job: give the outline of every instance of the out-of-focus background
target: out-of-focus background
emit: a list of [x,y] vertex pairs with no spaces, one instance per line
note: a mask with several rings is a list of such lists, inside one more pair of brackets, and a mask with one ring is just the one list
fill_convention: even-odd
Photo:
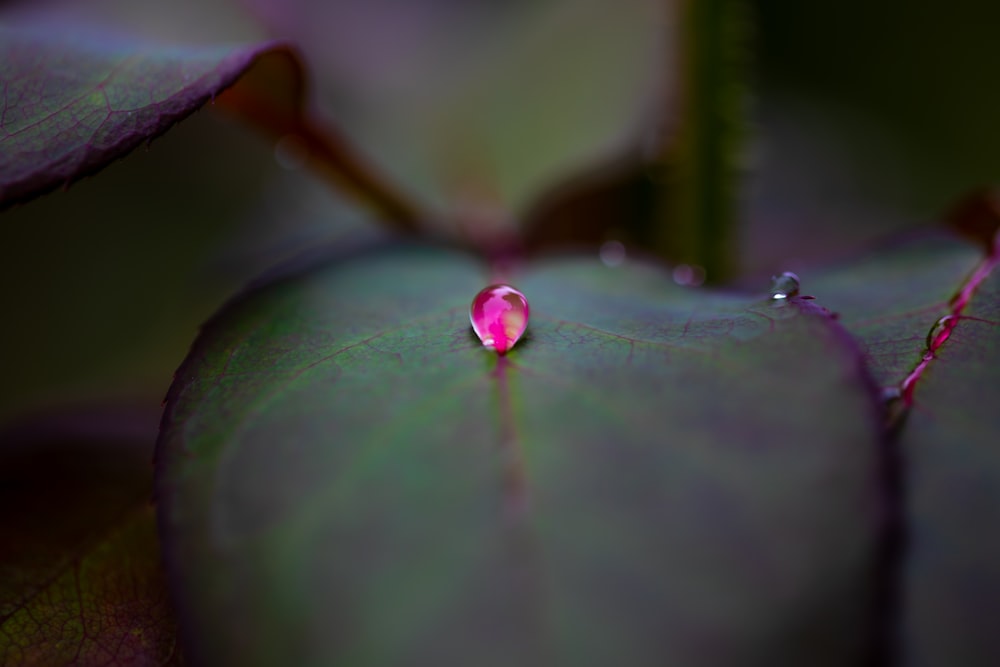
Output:
[[[201,322],[253,275],[308,245],[357,232],[365,216],[345,205],[299,166],[289,151],[209,108],[97,176],[1,215],[0,280],[5,287],[0,350],[0,423],[61,406],[126,402],[141,407],[157,406]],[[779,270],[796,269],[808,280],[808,268],[853,256],[897,232],[932,223],[957,199],[972,188],[1000,181],[1000,88],[994,85],[1000,64],[994,36],[1000,23],[1000,3],[983,0],[956,0],[951,3],[760,0],[752,2],[750,135],[745,154],[739,258],[743,285]],[[219,1],[162,3],[101,0],[49,5],[76,20],[105,22],[164,41],[204,42],[259,39],[268,33],[243,6]],[[498,3],[506,26],[531,14],[522,3]],[[466,3],[426,0],[429,16],[444,16]],[[587,7],[605,0],[579,0]]]

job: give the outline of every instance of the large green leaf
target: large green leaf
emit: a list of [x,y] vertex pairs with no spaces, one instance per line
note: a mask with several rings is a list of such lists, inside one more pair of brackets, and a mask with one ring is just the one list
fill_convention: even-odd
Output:
[[441,250],[397,246],[349,255],[285,276],[235,301],[207,325],[171,389],[158,451],[158,495],[170,569],[194,657],[206,664],[485,665],[857,665],[874,649],[881,496],[878,397],[853,345],[832,318],[808,301],[729,296],[681,289],[656,269],[632,264],[612,270],[591,259],[544,263],[516,281],[531,301],[532,320],[525,338],[503,359],[481,347],[469,329],[467,305],[486,279],[472,259]]

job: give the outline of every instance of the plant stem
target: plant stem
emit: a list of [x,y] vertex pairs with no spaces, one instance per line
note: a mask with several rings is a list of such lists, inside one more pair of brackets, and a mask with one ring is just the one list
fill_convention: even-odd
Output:
[[308,93],[302,64],[296,52],[281,46],[260,57],[237,84],[217,96],[218,105],[253,123],[276,138],[293,136],[306,151],[308,164],[346,195],[377,213],[381,222],[398,231],[406,233],[418,233],[424,216],[421,210],[375,169],[333,128],[322,123],[311,114],[307,98]]
[[708,281],[716,283],[726,280],[734,273],[736,199],[739,149],[744,130],[745,57],[748,22],[743,0],[679,0],[679,123],[655,168],[660,177],[655,179],[653,242],[656,251],[670,261],[703,267]]

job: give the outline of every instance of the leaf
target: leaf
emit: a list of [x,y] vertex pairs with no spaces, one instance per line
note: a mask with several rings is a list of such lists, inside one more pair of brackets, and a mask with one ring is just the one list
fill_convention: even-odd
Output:
[[510,234],[528,205],[547,187],[586,166],[640,145],[664,93],[671,86],[673,55],[662,41],[673,26],[663,3],[633,0],[625,4],[600,0],[530,4],[459,4],[352,1],[331,2],[246,0],[276,35],[299,44],[316,68],[327,109],[361,146],[410,191],[419,192],[444,221],[460,216],[472,234]]
[[193,658],[206,664],[495,665],[859,665],[877,640],[872,587],[880,531],[879,420],[873,388],[850,341],[822,310],[794,297],[788,303],[680,289],[659,271],[636,264],[610,270],[592,260],[549,261],[516,280],[532,304],[527,336],[503,359],[481,347],[468,326],[468,303],[485,281],[478,265],[460,254],[417,247],[392,247],[345,255],[308,269],[288,272],[233,302],[206,326],[170,391],[157,457],[161,528]]
[[867,254],[816,275],[801,274],[803,293],[814,295],[821,304],[839,315],[839,320],[859,342],[865,354],[866,362],[877,382],[884,387],[899,385],[920,361],[927,346],[927,336],[937,320],[950,312],[949,301],[959,290],[963,281],[982,259],[982,251],[974,244],[943,231],[920,234]]
[[[179,665],[175,624],[159,556],[151,494],[150,439],[139,439],[130,414],[49,415],[19,432],[9,429],[0,435],[0,564],[0,663],[7,665]],[[137,426],[148,436],[155,421],[141,418]]]
[[[873,373],[885,387],[901,386],[901,402],[912,403],[895,433],[892,479],[898,480],[892,507],[901,513],[898,551],[891,587],[898,588],[891,612],[899,614],[901,665],[957,664],[974,666],[995,664],[1000,650],[992,620],[1000,611],[1000,579],[995,568],[1000,559],[1000,541],[995,530],[1000,521],[1000,424],[994,407],[1000,402],[1000,305],[1000,277],[996,272],[997,246],[984,258],[982,246],[936,231],[805,282],[824,304],[841,313],[841,322],[860,340]],[[995,234],[997,215],[992,212],[989,229]]]
[[906,495],[908,512],[907,559],[902,579],[904,585],[902,623],[904,665],[962,664],[972,667],[996,664],[1000,651],[994,620],[1000,612],[1000,532],[1000,418],[996,409],[1000,402],[1000,276],[995,253],[982,268],[989,271],[975,288],[946,340],[940,344],[915,385],[912,408],[900,439],[900,452],[907,464]]
[[93,173],[165,131],[212,99],[261,59],[288,57],[287,48],[272,44],[196,47],[158,47],[57,25],[0,24],[0,81],[2,85],[2,110],[0,122],[0,208],[22,202]]

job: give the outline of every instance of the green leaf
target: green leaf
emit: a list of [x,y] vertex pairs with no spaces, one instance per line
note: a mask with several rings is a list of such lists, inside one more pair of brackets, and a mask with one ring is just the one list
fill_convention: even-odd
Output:
[[193,657],[207,664],[492,665],[857,665],[872,650],[881,498],[878,398],[854,347],[823,310],[797,298],[783,301],[683,290],[656,269],[633,264],[610,270],[593,259],[543,263],[515,281],[532,303],[528,333],[505,358],[483,349],[468,327],[468,302],[487,280],[471,259],[442,250],[395,246],[347,256],[282,276],[234,301],[207,325],[171,389],[158,450],[158,491],[163,535]]
[[179,665],[176,626],[160,561],[154,513],[151,505],[152,473],[149,461],[156,416],[91,411],[83,413],[51,415],[0,433],[0,593],[0,663],[12,667],[22,665]]

